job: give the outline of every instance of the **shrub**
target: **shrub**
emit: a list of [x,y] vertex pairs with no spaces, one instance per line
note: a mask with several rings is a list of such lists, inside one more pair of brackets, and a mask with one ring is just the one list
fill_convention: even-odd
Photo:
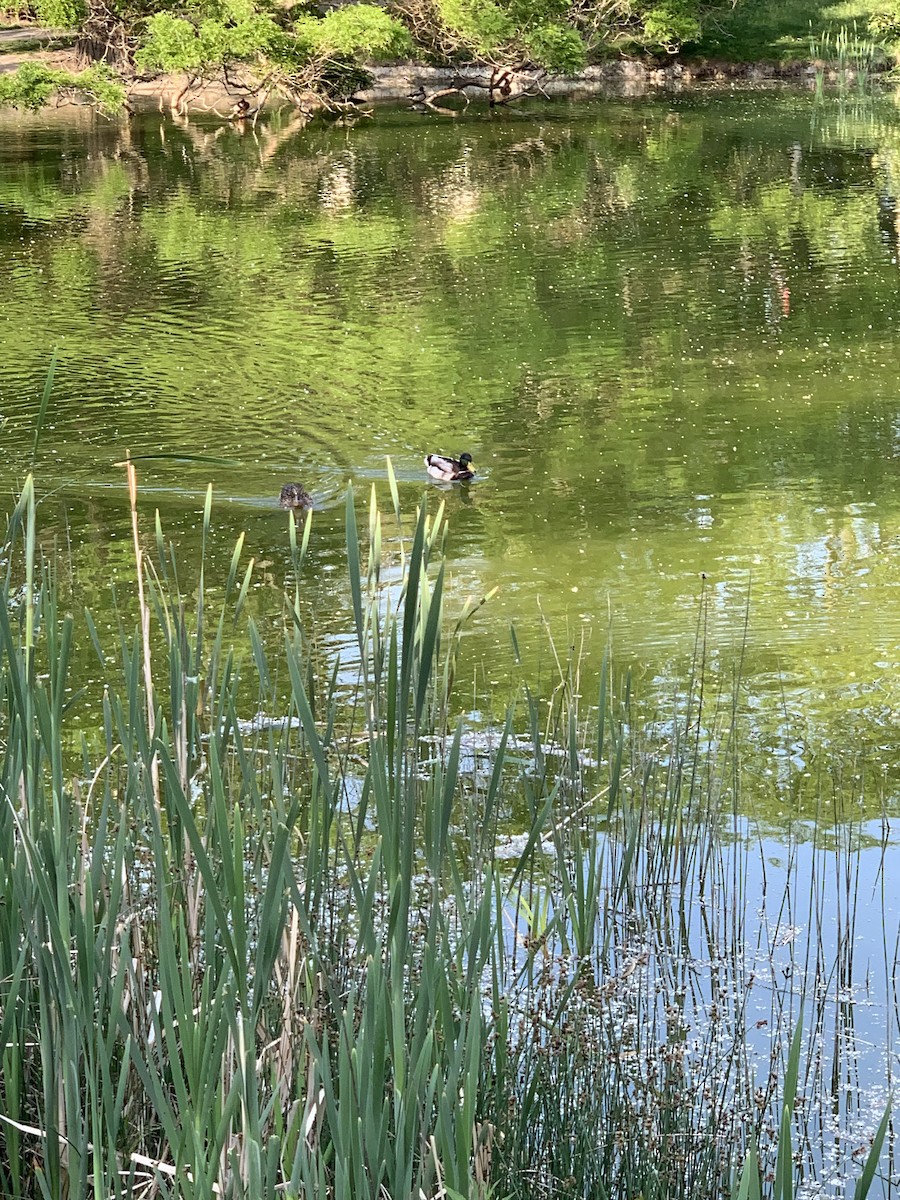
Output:
[[900,39],[900,3],[895,2],[886,4],[873,11],[869,18],[868,24],[870,32],[876,37],[885,40],[893,40]]
[[525,45],[536,63],[552,71],[567,74],[575,74],[585,66],[586,48],[582,38],[575,29],[557,22],[542,25],[530,31],[524,38]]
[[40,24],[52,28],[69,29],[77,27],[85,18],[87,14],[87,6],[84,0],[35,0],[34,6],[37,17]]
[[695,5],[678,0],[670,0],[648,10],[643,19],[644,38],[650,47],[659,46],[674,53],[683,44],[700,39],[701,27]]
[[52,68],[42,63],[25,63],[15,71],[0,75],[0,105],[36,110],[42,107],[54,95],[78,95],[108,113],[119,111],[125,104],[125,87],[109,68],[98,64],[78,73]]
[[350,59],[383,59],[397,57],[411,51],[411,40],[406,27],[382,9],[370,4],[353,4],[333,11],[322,19],[306,16],[299,18],[294,26],[299,40],[309,48],[310,52],[330,54]]
[[451,32],[461,38],[480,54],[489,54],[513,38],[515,31],[514,24],[508,13],[492,0],[437,0],[437,8],[442,21]]

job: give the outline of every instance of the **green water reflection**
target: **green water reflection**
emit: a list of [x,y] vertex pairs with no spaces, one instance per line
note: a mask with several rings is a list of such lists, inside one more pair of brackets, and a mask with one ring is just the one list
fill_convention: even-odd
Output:
[[60,544],[79,601],[106,612],[109,579],[131,575],[128,522],[120,460],[125,452],[220,456],[222,466],[161,458],[140,464],[148,531],[154,505],[190,558],[207,482],[216,485],[214,547],[224,571],[239,530],[261,566],[255,605],[275,637],[289,549],[277,492],[285,479],[301,479],[319,501],[304,597],[324,637],[347,629],[341,498],[347,480],[388,500],[384,456],[391,455],[409,509],[426,488],[422,453],[470,449],[480,470],[475,486],[442,494],[451,515],[452,603],[500,586],[471,629],[465,672],[501,681],[509,676],[508,624],[515,622],[529,667],[547,663],[540,612],[565,644],[582,638],[596,664],[612,627],[617,661],[636,665],[644,693],[668,696],[687,672],[704,594],[709,661],[728,691],[737,658],[743,654],[742,704],[762,732],[789,715],[797,733],[838,728],[878,754],[892,754],[900,656],[900,398],[898,394],[898,110],[890,98],[857,105],[793,94],[698,94],[646,100],[553,105],[449,119],[391,110],[349,129],[272,117],[254,132],[145,115],[122,127],[80,112],[0,118],[0,403],[4,489],[10,496],[28,468],[36,407],[52,347],[59,347],[58,378],[37,464],[43,529]]

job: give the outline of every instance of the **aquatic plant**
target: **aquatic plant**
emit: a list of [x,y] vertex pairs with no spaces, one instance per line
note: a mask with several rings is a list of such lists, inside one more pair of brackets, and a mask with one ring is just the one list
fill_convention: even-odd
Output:
[[[822,1122],[841,1097],[843,1063],[853,1058],[845,990],[853,985],[857,842],[818,829],[814,868],[834,862],[843,881],[835,952],[825,941],[827,897],[816,882],[804,898],[793,834],[784,884],[749,894],[757,840],[740,815],[741,773],[736,709],[705,710],[701,645],[695,687],[665,727],[643,730],[634,719],[628,687],[606,662],[594,712],[583,709],[581,658],[554,650],[559,679],[547,697],[527,689],[501,729],[469,728],[451,715],[463,630],[485,598],[470,598],[452,620],[445,611],[445,514],[421,507],[408,526],[390,469],[391,510],[385,516],[372,496],[362,533],[352,491],[346,505],[347,572],[354,644],[344,662],[328,660],[299,619],[299,588],[315,515],[286,523],[295,589],[285,595],[283,652],[272,662],[248,606],[253,574],[238,539],[221,592],[206,575],[212,492],[204,505],[201,557],[189,582],[157,515],[152,537],[142,531],[134,463],[126,462],[135,556],[134,596],[120,600],[116,643],[106,645],[91,616],[66,615],[52,562],[41,556],[34,480],[28,477],[5,537],[0,670],[0,854],[7,865],[0,904],[0,1182],[4,1195],[211,1195],[353,1197],[595,1195],[789,1197],[794,1182],[821,1170]],[[766,963],[771,1047],[760,1059],[753,1045],[755,981]],[[782,936],[802,900],[810,907],[810,964]],[[73,645],[84,638],[93,646],[102,686],[71,678]],[[887,1119],[875,1131],[859,1186],[866,1190],[880,1161]],[[836,1079],[828,1080],[815,1047],[834,1034]],[[775,971],[782,945],[795,970]]]
[[861,93],[865,91],[875,73],[885,68],[889,57],[882,39],[872,36],[865,36],[860,33],[855,20],[849,25],[843,24],[834,29],[828,28],[815,32],[810,25],[810,55],[815,65],[817,90],[824,86],[826,69],[834,70],[840,91],[845,91],[849,83],[854,82]]

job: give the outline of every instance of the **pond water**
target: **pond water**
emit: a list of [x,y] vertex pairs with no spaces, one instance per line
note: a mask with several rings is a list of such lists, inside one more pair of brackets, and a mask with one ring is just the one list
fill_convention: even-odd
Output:
[[[385,458],[390,455],[409,512],[425,490],[449,507],[452,607],[498,586],[471,626],[462,673],[501,683],[513,675],[509,628],[514,623],[527,668],[551,671],[543,620],[562,645],[584,643],[587,664],[596,666],[611,636],[616,663],[635,669],[640,693],[664,703],[687,679],[700,621],[707,664],[727,694],[740,662],[739,706],[761,742],[805,762],[803,744],[833,740],[893,767],[900,696],[900,413],[898,336],[900,125],[895,101],[734,92],[551,104],[494,113],[473,106],[456,118],[389,108],[347,127],[274,115],[243,131],[209,117],[178,123],[153,113],[119,125],[78,110],[0,117],[0,470],[9,497],[28,472],[40,395],[53,348],[59,363],[36,464],[43,536],[59,545],[77,597],[102,622],[110,607],[108,582],[133,575],[122,455],[137,455],[147,534],[155,507],[188,563],[197,544],[205,485],[215,484],[213,547],[223,577],[239,531],[258,564],[256,608],[274,638],[290,552],[277,492],[287,479],[304,482],[318,501],[303,596],[318,630],[338,638],[351,621],[342,559],[345,484],[389,504]],[[471,486],[442,492],[426,479],[421,456],[429,451],[472,452],[479,475]]]
[[[854,1064],[822,1156],[837,1193],[860,1138],[871,1138],[895,1066],[897,903],[888,882],[900,772],[900,352],[900,116],[895,99],[827,98],[784,92],[664,94],[651,99],[542,104],[497,113],[473,106],[455,118],[390,108],[348,126],[272,114],[253,129],[144,114],[123,125],[77,110],[0,116],[0,480],[8,504],[29,471],[43,383],[55,348],[56,376],[35,462],[43,548],[56,553],[73,608],[88,605],[101,632],[116,624],[110,585],[127,601],[135,579],[122,459],[138,457],[141,519],[150,545],[156,508],[189,577],[198,557],[205,487],[215,485],[208,579],[224,581],[238,534],[256,565],[250,605],[265,639],[281,642],[284,582],[290,581],[289,517],[276,505],[281,484],[298,479],[317,499],[301,599],[325,650],[353,655],[344,543],[344,494],[349,481],[364,503],[372,486],[387,512],[389,455],[405,509],[446,503],[449,526],[449,609],[498,588],[468,627],[459,676],[459,707],[501,710],[524,673],[545,695],[556,674],[547,634],[582,654],[587,698],[609,642],[618,668],[632,668],[647,713],[663,722],[678,710],[699,655],[726,724],[734,694],[741,732],[742,787],[721,878],[737,880],[723,914],[742,934],[732,999],[758,1019],[760,1042],[789,1036],[801,991],[818,1005],[806,1045],[824,1047],[816,1072]],[[697,1029],[709,1023],[721,950],[690,934]],[[472,452],[477,480],[444,490],[425,477],[423,454]],[[797,824],[784,842],[761,837],[796,812],[820,818],[816,836]],[[833,842],[820,829],[849,815]],[[513,663],[511,624],[524,662]],[[96,671],[85,644],[80,669]]]

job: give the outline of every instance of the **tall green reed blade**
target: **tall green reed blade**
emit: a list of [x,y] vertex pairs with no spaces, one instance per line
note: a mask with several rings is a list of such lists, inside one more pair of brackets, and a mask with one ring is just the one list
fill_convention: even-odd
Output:
[[225,585],[225,600],[229,599],[236,584],[238,569],[245,539],[245,532],[242,531],[237,538],[230,562],[228,574]]
[[296,706],[306,740],[313,758],[318,775],[319,785],[330,791],[330,775],[325,747],[320,737],[305,684],[301,675],[300,666],[289,644],[287,650],[288,665],[293,699]]
[[525,845],[519,856],[508,886],[507,893],[511,895],[519,879],[528,868],[532,861],[532,856],[534,848],[550,819],[559,787],[558,782],[553,787],[548,795],[542,808],[533,821],[529,830]]
[[864,1163],[863,1169],[854,1193],[854,1200],[865,1200],[879,1166],[883,1146],[890,1122],[892,1105],[889,1101],[875,1134],[871,1147]]
[[250,589],[255,560],[251,559],[246,569],[235,606],[233,621],[233,627],[237,626],[244,608]]
[[399,529],[402,521],[398,486],[391,459],[388,455],[386,461],[389,489],[395,517]]
[[[603,872],[605,843],[600,833],[596,816],[592,814],[588,819],[588,834],[583,845],[576,836],[572,851],[574,858],[574,881],[566,889],[566,901],[571,926],[574,936],[575,952],[581,962],[586,963],[595,940],[603,894]],[[569,877],[567,870],[563,877],[568,883]]]
[[607,717],[609,676],[611,669],[608,646],[604,651],[600,672],[598,702],[596,753],[596,761],[599,770],[604,760],[605,740]]
[[31,468],[33,472],[37,458],[38,449],[45,422],[54,380],[58,356],[58,350],[54,348],[48,369],[34,432],[31,460]]
[[803,1021],[802,1007],[791,1042],[784,1078],[778,1146],[776,1161],[773,1195],[774,1200],[793,1200],[793,1175],[794,1171],[792,1139],[792,1126],[799,1074]]
[[758,1150],[754,1142],[749,1149],[736,1185],[733,1191],[733,1200],[761,1200],[760,1173]]
[[166,791],[178,816],[205,886],[206,902],[214,914],[222,946],[237,977],[243,975],[246,965],[239,959],[229,918],[223,903],[218,886],[218,872],[210,857],[211,848],[199,829],[187,795],[183,791],[181,775],[169,746],[167,731],[163,726],[158,737],[160,761],[165,773]]
[[354,496],[352,485],[348,484],[345,513],[345,535],[350,592],[357,637],[364,673],[367,654],[362,599],[362,589],[360,567],[360,547]]
[[503,729],[493,755],[493,763],[489,782],[480,819],[476,822],[474,810],[470,809],[469,814],[470,837],[473,846],[477,847],[479,856],[483,861],[492,859],[496,844],[497,825],[499,818],[499,811],[503,793],[504,769],[506,765],[508,744],[513,728],[514,713],[511,708],[507,713]]
[[207,488],[204,505],[201,533],[201,543],[195,619],[195,633],[194,660],[190,667],[195,672],[202,655],[205,615],[206,567],[207,551],[211,521],[212,499],[213,494],[212,483]]
[[419,625],[421,614],[420,583],[424,567],[426,553],[427,509],[424,499],[419,506],[418,517],[405,580],[405,598],[403,615],[401,653],[401,674],[400,711],[397,718],[401,720],[400,728],[403,738],[401,745],[405,745],[405,726],[410,691],[413,682],[415,666],[415,635]]
[[463,727],[461,721],[457,726],[445,766],[438,765],[433,777],[433,786],[428,789],[425,798],[423,821],[424,838],[432,875],[436,880],[440,877],[447,855],[451,818],[458,777],[460,752]]
[[439,569],[434,585],[429,594],[423,573],[423,590],[421,599],[422,611],[420,619],[420,646],[418,660],[418,678],[416,682],[415,708],[414,712],[416,728],[419,728],[426,700],[429,682],[435,665],[439,650],[439,638],[442,610],[444,575],[443,564]]
[[24,598],[25,620],[25,658],[26,674],[30,684],[33,668],[34,653],[35,581],[36,539],[35,496],[33,475],[29,475],[25,481],[19,506],[24,509],[25,519],[25,587]]

